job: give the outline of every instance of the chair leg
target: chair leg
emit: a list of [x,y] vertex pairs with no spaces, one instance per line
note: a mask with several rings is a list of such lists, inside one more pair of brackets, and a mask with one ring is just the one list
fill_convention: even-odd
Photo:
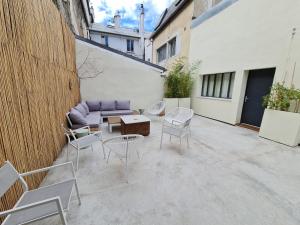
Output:
[[112,150],[110,150],[108,154],[108,156],[106,161],[107,165],[110,157],[111,151]]
[[70,144],[68,144],[67,149],[67,161],[69,161],[69,152]]
[[172,136],[170,134],[169,139],[170,142],[172,140]]
[[128,141],[127,139],[126,152],[126,156],[125,161],[126,159],[125,166],[125,171],[126,175],[125,173],[127,183],[129,183],[128,178]]
[[75,180],[75,187],[78,200],[79,204],[80,206],[81,204],[81,200],[78,187],[77,180]]
[[189,135],[187,135],[187,147],[190,148],[189,141]]
[[163,131],[161,134],[160,149],[162,148],[163,133]]
[[183,153],[182,142],[182,137],[180,137],[180,149],[181,153]]
[[103,147],[103,143],[101,144],[103,153],[104,161],[106,159],[106,155],[104,145]]
[[61,220],[61,221],[63,225],[67,225],[67,222],[63,212],[63,209],[62,204],[60,200],[59,200],[56,202],[58,210]]
[[136,152],[139,160],[141,160],[140,154],[138,150],[136,148]]
[[76,171],[78,171],[79,165],[79,150],[81,149],[77,148],[77,153],[76,166]]

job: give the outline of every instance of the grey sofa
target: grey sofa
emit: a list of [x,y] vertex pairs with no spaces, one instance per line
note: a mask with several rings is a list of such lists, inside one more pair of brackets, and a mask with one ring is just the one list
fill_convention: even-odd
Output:
[[102,123],[104,119],[110,116],[114,116],[129,115],[133,114],[133,110],[130,109],[130,100],[104,100],[102,101],[83,101],[73,108],[66,114],[69,125],[71,129],[76,129],[88,125],[92,128],[96,128]]

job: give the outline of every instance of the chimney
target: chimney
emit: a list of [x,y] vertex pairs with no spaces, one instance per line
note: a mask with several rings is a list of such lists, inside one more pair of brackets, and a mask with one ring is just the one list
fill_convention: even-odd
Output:
[[115,15],[113,20],[115,27],[116,28],[120,28],[120,23],[121,17],[119,13],[119,11],[117,11]]
[[139,26],[140,42],[140,46],[142,59],[146,58],[145,57],[145,47],[144,30],[144,7],[142,3],[141,5],[140,21]]

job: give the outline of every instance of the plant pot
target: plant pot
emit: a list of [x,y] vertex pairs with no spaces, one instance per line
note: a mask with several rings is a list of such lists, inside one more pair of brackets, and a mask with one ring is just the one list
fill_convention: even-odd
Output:
[[266,109],[263,118],[259,134],[259,136],[293,147],[298,145],[300,142],[300,113],[296,113],[274,110],[270,109]]
[[177,107],[191,108],[190,107],[191,103],[191,99],[189,98],[165,98],[163,99],[166,105],[166,110],[164,111],[168,112],[173,111],[171,110]]
[[171,111],[175,108],[178,107],[178,98],[164,98],[163,100],[165,103],[165,112],[167,113]]
[[179,98],[178,101],[178,105],[179,107],[190,108],[191,106],[191,98]]

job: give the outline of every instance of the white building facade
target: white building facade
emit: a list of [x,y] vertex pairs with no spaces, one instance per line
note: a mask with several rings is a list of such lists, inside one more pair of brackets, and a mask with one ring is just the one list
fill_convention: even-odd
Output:
[[[195,20],[192,25],[189,62],[200,61],[199,73],[195,78],[196,82],[194,94],[192,100],[192,106],[197,114],[232,124],[245,124],[259,128],[263,126],[265,117],[262,105],[262,97],[269,93],[271,85],[277,82],[284,82],[286,86],[300,88],[300,37],[299,33],[300,27],[300,1],[288,0],[280,0],[275,2],[271,0],[224,0],[223,2]],[[268,126],[269,132],[275,132],[274,127]],[[283,122],[280,129],[284,128],[285,124]],[[284,132],[279,135],[284,136]],[[300,140],[300,133],[298,139]]]
[[139,58],[147,60],[145,54],[146,54],[145,49],[145,43],[149,42],[150,33],[144,31],[144,9],[142,4],[141,7],[141,11],[139,25],[139,29],[135,29],[123,27],[121,27],[121,16],[117,13],[114,17],[114,25],[105,25],[93,23],[90,29],[90,34],[91,40],[115,49],[126,53]]

